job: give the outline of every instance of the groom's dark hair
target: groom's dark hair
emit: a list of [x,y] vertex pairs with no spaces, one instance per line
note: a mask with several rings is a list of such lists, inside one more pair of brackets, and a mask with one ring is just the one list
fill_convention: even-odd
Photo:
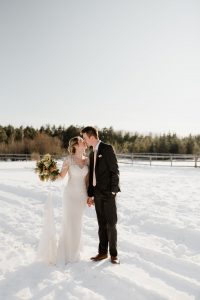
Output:
[[91,126],[88,126],[84,128],[81,130],[81,134],[82,136],[84,132],[85,133],[89,136],[88,137],[94,136],[97,140],[99,138],[98,135],[98,130],[95,128]]

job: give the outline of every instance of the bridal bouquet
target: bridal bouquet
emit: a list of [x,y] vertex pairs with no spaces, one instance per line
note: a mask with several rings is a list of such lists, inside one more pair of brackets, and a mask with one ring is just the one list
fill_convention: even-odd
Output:
[[59,173],[59,169],[57,168],[57,164],[52,158],[50,154],[45,154],[41,160],[37,161],[36,165],[35,172],[38,173],[39,177],[41,181],[52,181],[56,180],[57,177]]

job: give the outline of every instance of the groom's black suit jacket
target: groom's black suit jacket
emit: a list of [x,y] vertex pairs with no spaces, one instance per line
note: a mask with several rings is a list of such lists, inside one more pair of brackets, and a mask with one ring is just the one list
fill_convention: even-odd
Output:
[[[112,146],[108,144],[101,142],[100,143],[98,149],[96,160],[95,172],[96,176],[96,189],[101,192],[112,192],[116,193],[120,191],[119,184],[119,170],[118,166],[117,159]],[[89,157],[90,161],[89,174],[89,179],[88,196],[90,197],[94,196],[94,188],[92,183],[93,181],[93,175],[94,157],[94,153],[95,152],[91,151]]]

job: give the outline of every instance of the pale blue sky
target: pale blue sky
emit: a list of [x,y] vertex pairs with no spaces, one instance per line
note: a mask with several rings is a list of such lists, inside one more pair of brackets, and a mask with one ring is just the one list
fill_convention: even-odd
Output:
[[36,127],[47,124],[64,125],[96,125],[101,128],[111,126],[115,129],[120,129],[143,133],[151,133],[175,132],[180,135],[195,134],[200,134],[200,123],[199,119],[200,99],[200,0],[70,0],[0,0],[0,124],[5,125],[10,123],[16,126],[29,125]]

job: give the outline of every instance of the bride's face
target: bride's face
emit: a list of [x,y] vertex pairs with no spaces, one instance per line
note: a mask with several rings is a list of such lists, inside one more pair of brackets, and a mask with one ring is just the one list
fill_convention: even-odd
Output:
[[76,147],[78,148],[76,149],[82,150],[86,150],[87,146],[85,142],[82,138],[80,138]]

